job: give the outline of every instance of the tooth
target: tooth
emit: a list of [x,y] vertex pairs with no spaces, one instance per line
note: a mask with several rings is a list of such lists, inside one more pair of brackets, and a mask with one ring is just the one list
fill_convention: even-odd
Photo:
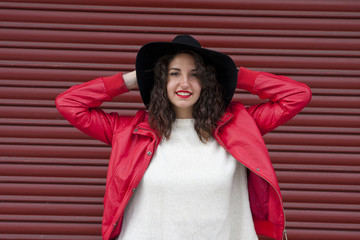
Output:
[[180,92],[176,93],[179,95],[186,96],[190,95],[190,93]]

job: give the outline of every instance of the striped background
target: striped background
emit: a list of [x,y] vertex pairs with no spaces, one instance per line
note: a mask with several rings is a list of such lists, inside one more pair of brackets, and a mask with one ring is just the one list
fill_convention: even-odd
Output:
[[[177,34],[185,33],[192,34],[206,47],[229,54],[238,66],[285,75],[309,85],[314,93],[310,104],[290,122],[265,136],[266,141],[281,187],[286,209],[288,235],[291,240],[317,240],[360,239],[360,0],[295,0],[291,1],[279,0],[105,0],[62,0],[50,0],[0,1],[0,239],[101,239],[102,198],[104,193],[109,147],[86,136],[68,124],[55,109],[54,100],[57,95],[73,85],[98,77],[133,70],[137,50],[145,43],[151,41],[170,41]],[[122,114],[131,115],[143,107],[138,91],[131,91],[102,106],[108,111],[117,111]],[[234,97],[247,105],[259,102],[257,97],[240,90]]]

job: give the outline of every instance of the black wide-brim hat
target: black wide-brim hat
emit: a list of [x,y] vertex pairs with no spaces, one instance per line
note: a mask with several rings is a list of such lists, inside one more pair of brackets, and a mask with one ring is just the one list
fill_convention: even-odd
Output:
[[237,80],[237,69],[233,60],[225,54],[201,47],[200,43],[195,39],[188,35],[179,35],[174,38],[172,42],[151,42],[141,47],[136,58],[136,73],[139,90],[143,101],[147,108],[151,100],[151,92],[154,85],[154,70],[157,60],[164,55],[171,55],[183,50],[190,50],[200,55],[203,59],[205,65],[212,65],[216,70],[216,76],[217,80],[223,87],[223,97],[227,106],[230,103],[235,91]]

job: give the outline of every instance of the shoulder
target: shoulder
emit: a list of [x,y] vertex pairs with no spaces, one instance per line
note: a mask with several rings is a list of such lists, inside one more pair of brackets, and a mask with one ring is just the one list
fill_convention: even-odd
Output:
[[226,110],[226,112],[230,113],[231,114],[235,114],[245,111],[246,113],[246,109],[244,105],[240,102],[231,102],[228,106]]
[[229,141],[233,141],[233,145],[244,145],[250,146],[251,144],[255,144],[262,143],[262,139],[261,134],[256,124],[256,123],[252,117],[248,112],[246,107],[241,103],[237,102],[233,102],[228,106],[223,118],[219,125],[222,129],[220,133],[223,138],[224,142],[229,143]]
[[239,127],[250,127],[251,129],[256,126],[256,125],[253,118],[252,117],[249,113],[246,107],[240,102],[233,102],[231,103],[230,103],[226,110],[225,116],[226,115],[230,115],[231,117],[230,126],[234,124]]
[[132,129],[136,127],[138,125],[142,123],[148,123],[148,112],[144,110],[138,110],[135,115],[131,116],[118,116],[118,118],[116,122],[116,132],[122,130],[128,129]]

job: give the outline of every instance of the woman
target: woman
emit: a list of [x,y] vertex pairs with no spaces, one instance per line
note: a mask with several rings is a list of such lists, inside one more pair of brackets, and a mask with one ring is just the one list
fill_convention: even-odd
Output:
[[[97,79],[71,88],[56,98],[57,108],[69,122],[87,134],[113,146],[109,163],[105,196],[102,230],[103,239],[236,239],[257,240],[257,234],[281,240],[286,235],[284,210],[278,183],[262,136],[292,118],[310,101],[311,91],[307,86],[285,77],[241,68],[238,72],[233,61],[227,55],[201,47],[197,40],[188,35],[179,35],[171,42],[154,42],[145,45],[139,50],[136,61],[136,71]],[[101,103],[129,90],[138,87],[147,111],[139,110],[134,117],[120,116],[116,113],[106,114],[99,107]],[[263,99],[268,98],[268,102],[246,108],[240,103],[231,101],[235,88],[247,90]]]

